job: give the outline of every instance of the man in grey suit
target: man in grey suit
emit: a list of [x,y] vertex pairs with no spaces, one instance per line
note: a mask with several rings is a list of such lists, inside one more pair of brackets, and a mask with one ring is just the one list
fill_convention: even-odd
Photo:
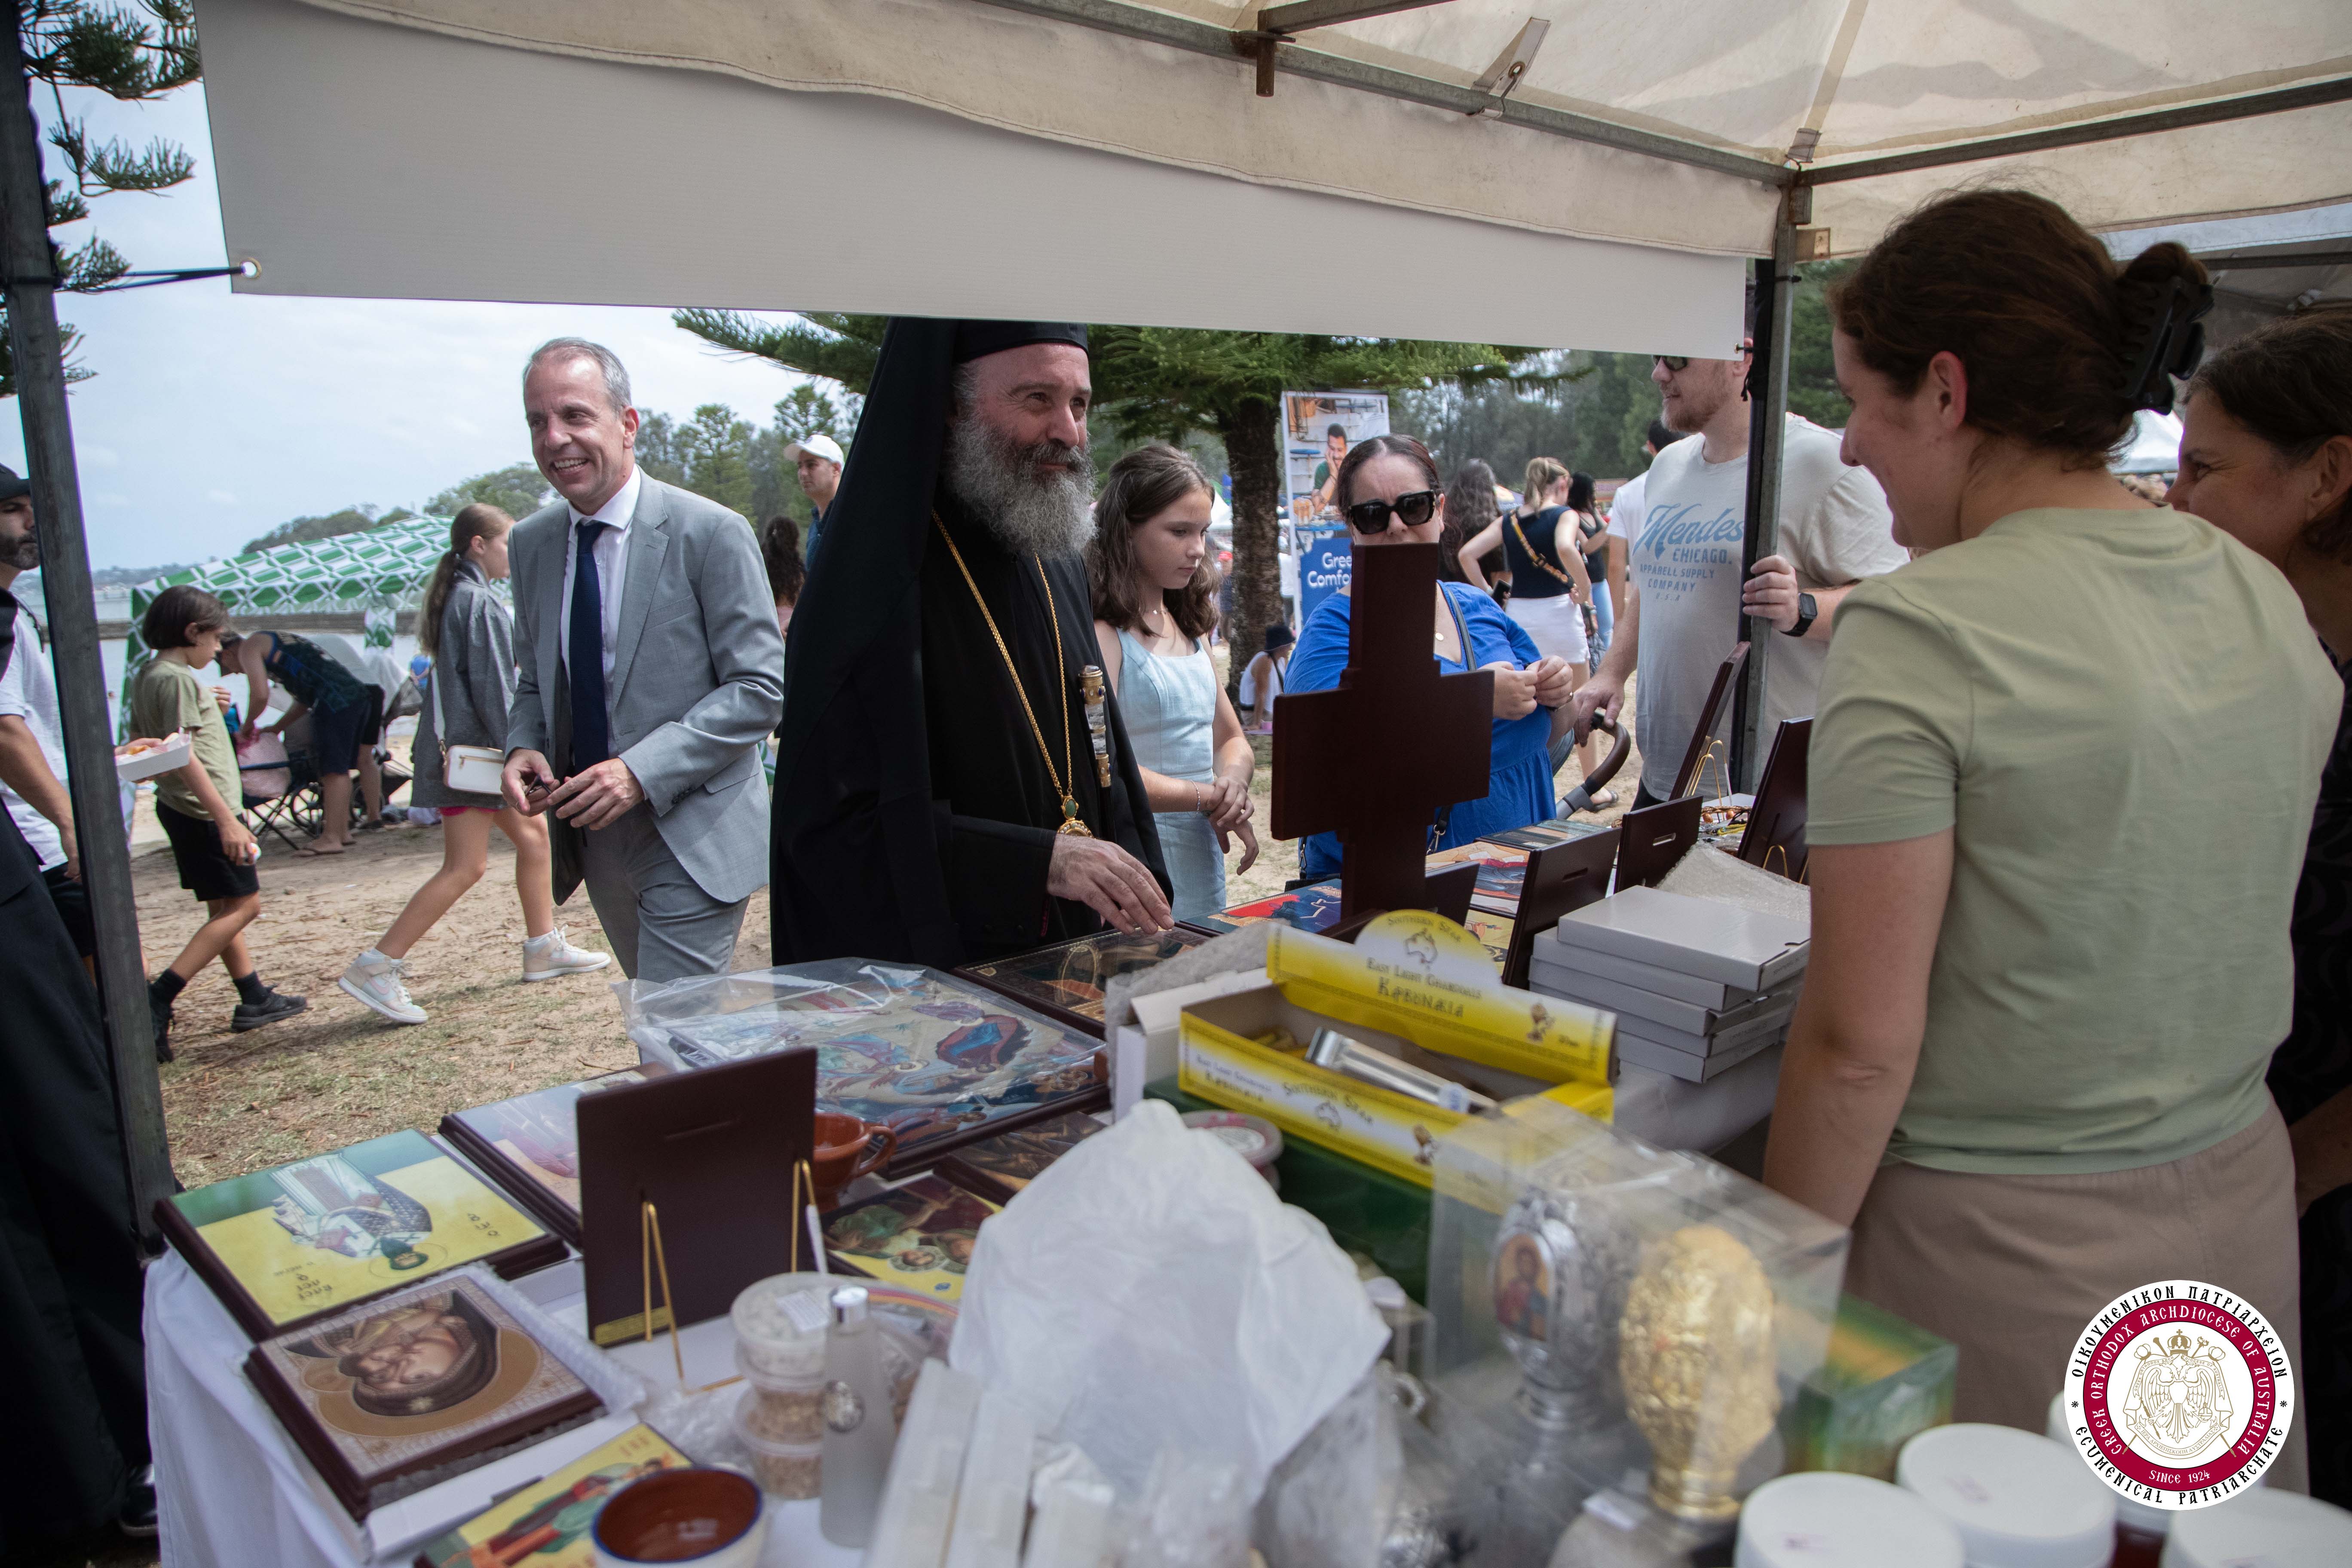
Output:
[[625,974],[652,982],[728,970],[748,896],[767,880],[769,806],[758,747],[780,721],[783,652],[760,552],[751,527],[740,515],[640,472],[633,456],[637,424],[625,370],[609,350],[579,339],[556,339],[537,349],[525,368],[524,404],[538,468],[562,499],[519,523],[510,538],[520,671],[511,713],[502,787],[509,803],[528,814],[551,809],[555,896],[562,902],[583,881]]

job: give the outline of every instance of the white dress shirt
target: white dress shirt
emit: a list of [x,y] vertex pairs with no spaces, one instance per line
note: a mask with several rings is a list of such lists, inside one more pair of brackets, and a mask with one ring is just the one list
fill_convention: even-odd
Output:
[[[60,740],[61,725],[58,696],[47,654],[26,616],[18,621],[16,652],[5,672],[0,672],[0,715],[22,718],[38,746],[52,775],[63,784],[68,774]],[[58,828],[10,786],[0,783],[0,797],[45,870],[65,862]]]
[[608,524],[592,545],[600,580],[603,638],[603,665],[608,710],[612,698],[614,653],[628,552],[627,536],[642,484],[642,470],[633,466],[628,479],[610,499],[592,515],[570,508],[559,634],[561,657],[569,669],[571,613],[580,524],[588,518]]

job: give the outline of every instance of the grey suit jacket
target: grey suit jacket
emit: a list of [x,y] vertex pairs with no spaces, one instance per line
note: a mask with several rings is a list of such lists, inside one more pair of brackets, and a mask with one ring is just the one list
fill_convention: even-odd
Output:
[[[646,475],[626,537],[628,552],[608,695],[613,746],[643,786],[664,844],[699,887],[712,898],[730,902],[746,898],[768,880],[770,810],[758,747],[781,719],[783,650],[765,570],[751,528],[740,515]],[[568,505],[561,500],[520,522],[510,538],[520,668],[505,746],[541,752],[559,773],[569,777],[572,725],[560,634],[567,611],[562,600],[570,531]],[[555,894],[566,900],[581,879],[581,833],[550,813]]]

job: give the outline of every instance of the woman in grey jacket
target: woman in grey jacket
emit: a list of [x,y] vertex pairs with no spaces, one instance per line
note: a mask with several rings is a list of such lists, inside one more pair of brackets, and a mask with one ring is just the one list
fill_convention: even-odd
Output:
[[453,791],[445,781],[446,746],[479,746],[503,752],[516,673],[511,614],[488,584],[509,574],[508,535],[515,521],[499,508],[478,502],[460,510],[452,521],[451,547],[434,572],[418,618],[419,645],[433,663],[430,698],[421,718],[414,752],[413,804],[440,810],[445,838],[445,864],[421,887],[377,944],[356,957],[339,980],[340,988],[385,1017],[403,1024],[424,1024],[428,1015],[410,998],[403,978],[407,952],[485,874],[492,822],[515,847],[517,889],[524,916],[523,979],[537,982],[605,968],[611,956],[573,948],[555,924],[546,824],[511,809],[496,795]]

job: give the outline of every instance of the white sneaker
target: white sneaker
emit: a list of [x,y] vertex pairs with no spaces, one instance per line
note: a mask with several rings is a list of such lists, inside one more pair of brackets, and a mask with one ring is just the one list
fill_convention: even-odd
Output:
[[524,941],[524,981],[529,982],[549,981],[570,974],[597,971],[610,965],[612,956],[571,946],[560,926],[544,936]]
[[412,1001],[402,979],[404,962],[388,957],[373,948],[355,958],[338,981],[340,988],[385,1017],[404,1025],[418,1025],[427,1021],[427,1014]]

